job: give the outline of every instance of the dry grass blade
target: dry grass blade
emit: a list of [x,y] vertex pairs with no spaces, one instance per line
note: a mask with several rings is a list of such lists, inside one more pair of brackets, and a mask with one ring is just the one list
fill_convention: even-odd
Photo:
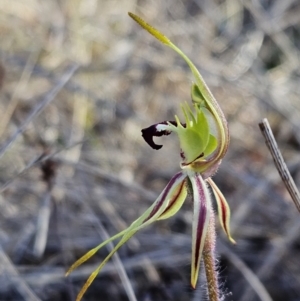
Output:
[[275,139],[271,128],[267,119],[265,118],[259,125],[261,131],[266,141],[266,143],[273,158],[276,167],[282,180],[286,187],[295,205],[300,213],[300,194],[290,173],[286,165]]

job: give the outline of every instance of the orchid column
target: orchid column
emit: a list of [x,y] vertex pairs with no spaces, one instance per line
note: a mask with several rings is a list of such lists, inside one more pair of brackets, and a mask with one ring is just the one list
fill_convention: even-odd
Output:
[[149,145],[157,150],[163,146],[155,144],[153,140],[154,136],[168,135],[174,133],[179,136],[181,160],[180,166],[182,171],[176,173],[150,208],[126,229],[105,241],[87,253],[73,264],[67,273],[67,275],[92,256],[102,247],[117,238],[121,238],[112,251],[89,277],[77,297],[77,301],[81,300],[82,296],[106,263],[120,247],[130,239],[136,232],[158,220],[169,218],[178,212],[186,198],[189,191],[193,196],[194,210],[192,229],[192,251],[191,274],[191,284],[194,289],[197,283],[201,259],[203,258],[207,280],[208,296],[210,301],[219,301],[221,297],[218,288],[218,280],[215,268],[215,225],[210,193],[207,184],[209,184],[214,194],[217,204],[220,223],[230,241],[234,243],[229,230],[230,209],[223,195],[211,178],[218,168],[228,148],[229,138],[227,123],[222,111],[197,69],[187,56],[164,35],[134,14],[129,13],[130,17],[161,42],[176,51],[186,62],[192,71],[195,81],[192,85],[191,90],[192,106],[185,102],[181,106],[184,118],[182,123],[177,115],[174,121],[162,121],[142,130],[142,136]]

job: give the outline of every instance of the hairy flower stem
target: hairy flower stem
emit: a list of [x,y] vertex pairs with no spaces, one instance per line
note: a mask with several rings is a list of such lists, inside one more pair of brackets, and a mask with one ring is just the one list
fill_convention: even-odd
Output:
[[219,289],[218,278],[218,274],[216,270],[215,261],[215,243],[216,239],[215,226],[215,218],[214,214],[211,214],[210,218],[209,227],[203,250],[203,258],[206,275],[207,280],[207,284],[208,296],[210,301],[221,301]]

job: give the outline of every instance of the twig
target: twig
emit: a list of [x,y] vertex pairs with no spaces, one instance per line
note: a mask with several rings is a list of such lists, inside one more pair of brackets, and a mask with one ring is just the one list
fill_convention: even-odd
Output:
[[259,124],[260,129],[264,137],[265,137],[266,143],[273,158],[276,167],[295,205],[300,213],[300,195],[299,191],[296,186],[285,163],[281,153],[279,149],[269,124],[268,120],[265,118]]

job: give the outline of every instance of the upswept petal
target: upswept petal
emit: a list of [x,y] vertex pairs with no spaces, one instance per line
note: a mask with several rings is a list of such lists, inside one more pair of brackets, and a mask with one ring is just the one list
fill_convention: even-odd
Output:
[[103,267],[119,248],[124,244],[138,231],[157,220],[161,218],[162,219],[175,214],[180,208],[186,196],[187,192],[185,185],[186,174],[182,172],[179,172],[172,178],[154,203],[136,220],[126,229],[107,240],[95,248],[91,250],[73,264],[67,273],[68,274],[92,256],[102,247],[113,240],[123,235],[121,239],[118,243],[92,274],[89,277],[77,296],[76,301],[80,301],[83,295]]
[[201,257],[207,233],[210,217],[211,212],[210,195],[207,187],[205,182],[202,177],[200,173],[189,173],[189,179],[192,185],[193,196],[194,202],[194,210],[192,236],[192,252],[191,275],[191,284],[194,289],[196,286],[199,272]]
[[231,237],[230,232],[230,224],[229,226],[230,218],[230,208],[224,196],[217,186],[211,178],[208,178],[206,181],[210,184],[216,200],[218,209],[218,212],[220,223],[229,240],[234,244],[236,243],[234,239]]

